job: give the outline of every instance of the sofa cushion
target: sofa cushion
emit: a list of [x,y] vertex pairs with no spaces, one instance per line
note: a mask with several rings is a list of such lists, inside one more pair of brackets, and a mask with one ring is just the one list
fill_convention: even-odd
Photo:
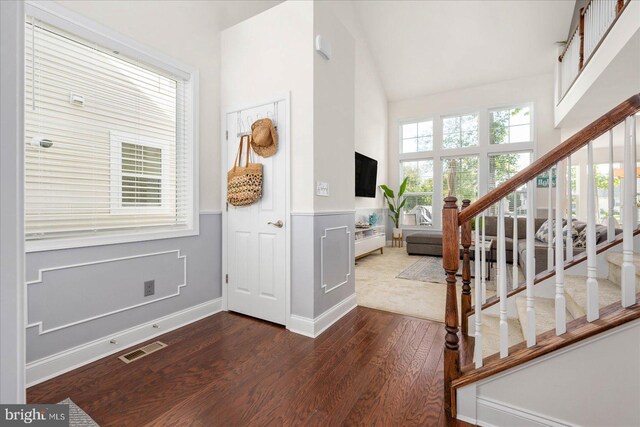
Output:
[[433,232],[428,233],[426,232],[420,232],[412,234],[406,236],[406,242],[413,244],[424,244],[437,245],[442,246],[442,237],[441,233]]
[[[497,236],[497,216],[486,216],[485,219],[486,224],[485,233],[486,235]],[[513,238],[514,224],[513,217],[504,217],[505,231],[505,236],[509,238]],[[526,238],[526,218],[522,217],[518,217],[518,239],[522,239]]]

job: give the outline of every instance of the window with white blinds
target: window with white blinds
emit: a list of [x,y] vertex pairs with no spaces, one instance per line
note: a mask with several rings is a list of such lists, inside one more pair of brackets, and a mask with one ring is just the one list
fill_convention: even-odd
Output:
[[25,133],[26,141],[25,164],[25,229],[27,242],[171,232],[191,229],[194,221],[193,184],[192,79],[181,77],[100,46],[36,19],[27,17],[25,40]]

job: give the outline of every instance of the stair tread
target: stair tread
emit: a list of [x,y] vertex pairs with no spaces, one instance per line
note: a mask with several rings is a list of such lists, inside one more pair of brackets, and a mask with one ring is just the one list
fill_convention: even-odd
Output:
[[[586,285],[587,277],[583,276],[577,276],[567,275],[565,278],[565,291],[577,305],[581,312],[576,312],[569,303],[567,307],[575,319],[586,314],[587,303],[587,294]],[[599,302],[599,307],[602,308],[617,302],[621,301],[621,290],[619,286],[607,279],[602,278],[598,278]]]
[[[550,330],[555,329],[555,300],[551,298],[534,297],[534,302],[536,321],[536,336]],[[516,304],[520,323],[522,327],[522,333],[524,338],[526,339],[527,333],[526,297],[518,297],[516,300]],[[574,320],[574,317],[570,311],[566,309],[566,321],[568,322]]]
[[[484,357],[500,352],[500,320],[499,316],[493,315],[487,315],[483,314],[482,319],[483,357]],[[522,328],[518,319],[512,318],[508,318],[508,323],[509,335],[508,340],[510,346],[514,345],[523,341],[524,337],[522,333]]]
[[[618,267],[622,266],[623,260],[623,254],[620,252],[611,252],[606,255],[607,262],[618,266]],[[636,273],[640,276],[640,253],[634,251],[633,258],[633,262],[636,267]]]

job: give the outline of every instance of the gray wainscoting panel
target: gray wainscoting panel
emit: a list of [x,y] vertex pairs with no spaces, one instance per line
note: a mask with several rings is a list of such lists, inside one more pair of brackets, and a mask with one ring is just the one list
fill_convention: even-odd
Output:
[[355,293],[354,252],[354,214],[349,212],[344,214],[323,214],[314,216],[314,250],[315,254],[314,261],[314,317],[318,316]]
[[[63,351],[220,297],[222,293],[221,282],[221,214],[200,214],[200,234],[195,236],[130,243],[30,253],[26,256],[26,274],[28,306],[27,357],[29,362]],[[143,283],[147,280],[155,280],[155,295],[144,298]]]
[[[313,303],[314,289],[314,216],[310,215],[301,215],[291,214],[291,313],[295,315],[307,318],[314,318],[314,307]],[[316,257],[320,258],[320,252],[318,249]]]
[[326,294],[348,283],[350,278],[353,273],[351,240],[353,235],[348,226],[343,226],[324,228],[324,234],[320,236],[320,253],[321,257],[320,272],[320,283],[321,287]]
[[[29,289],[28,311],[30,327],[37,326],[41,333],[48,333],[113,313],[156,302],[162,299],[180,296],[181,289],[186,286],[187,257],[178,250],[112,259],[102,259],[88,263],[55,267],[54,269],[41,271],[41,279],[28,283]],[[145,281],[154,280],[155,295],[144,297]],[[51,307],[66,307],[73,308],[69,310],[51,310]],[[128,305],[123,306],[122,301],[127,301]]]

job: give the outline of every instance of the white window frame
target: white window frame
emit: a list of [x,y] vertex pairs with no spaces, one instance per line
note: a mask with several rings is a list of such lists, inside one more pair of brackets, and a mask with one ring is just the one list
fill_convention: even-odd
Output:
[[[131,214],[171,214],[172,210],[164,194],[166,183],[170,181],[170,160],[168,152],[169,148],[168,144],[149,138],[142,136],[120,131],[110,131],[110,155],[111,171],[110,175],[111,189],[111,213],[124,215]],[[125,174],[122,170],[122,143],[127,143],[147,147],[161,149],[161,173],[159,177],[161,181],[160,192],[161,205],[157,206],[123,206],[122,199],[122,179]]]
[[25,3],[25,14],[67,32],[111,50],[116,54],[131,58],[181,79],[189,82],[186,98],[190,101],[188,105],[185,134],[189,148],[185,165],[188,171],[185,184],[187,189],[186,203],[190,208],[188,214],[190,219],[185,227],[174,227],[163,230],[132,230],[94,236],[63,238],[47,240],[33,240],[25,243],[25,252],[34,252],[135,242],[191,236],[199,235],[199,170],[198,166],[199,130],[199,74],[197,69],[176,60],[117,32],[68,9],[54,2],[44,2],[28,0]]
[[[401,162],[414,160],[433,160],[434,182],[433,207],[434,213],[432,226],[401,226],[402,229],[411,230],[441,230],[441,211],[444,197],[443,190],[443,161],[447,158],[477,155],[479,159],[478,184],[479,197],[488,192],[489,164],[489,156],[497,154],[508,154],[514,152],[530,151],[532,155],[532,162],[536,160],[536,136],[535,103],[527,101],[519,102],[502,105],[490,105],[482,108],[468,109],[462,109],[445,113],[438,116],[421,116],[397,120],[398,138],[397,150],[398,160],[398,172],[399,184],[403,180]],[[491,144],[489,140],[490,134],[490,112],[527,106],[530,110],[531,141],[527,142],[500,144]],[[457,148],[444,148],[443,141],[443,118],[477,114],[479,123],[478,134],[478,145],[469,147]],[[411,153],[402,153],[402,125],[407,124],[426,121],[433,120],[433,151]],[[534,191],[534,206],[535,204],[536,191]],[[459,207],[462,201],[458,200]]]

